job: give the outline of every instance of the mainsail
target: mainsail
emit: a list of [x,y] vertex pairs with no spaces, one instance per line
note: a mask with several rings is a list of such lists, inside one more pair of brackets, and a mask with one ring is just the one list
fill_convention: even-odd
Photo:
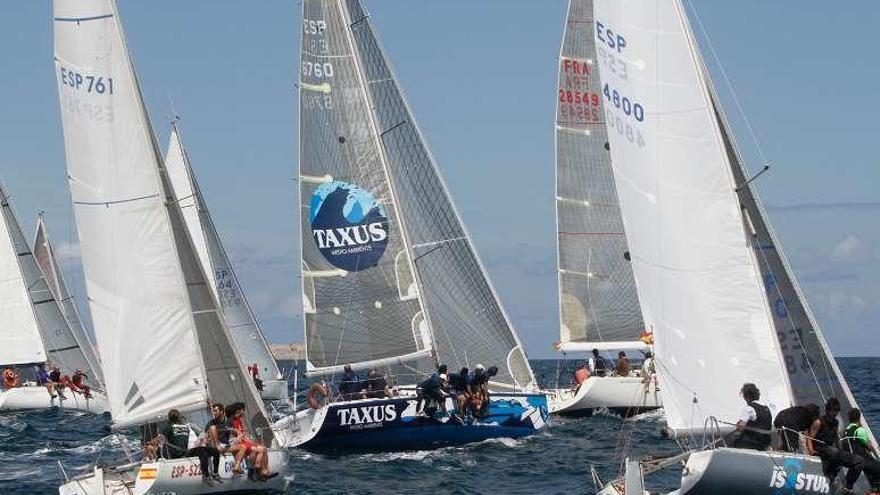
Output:
[[630,1],[596,0],[593,28],[600,52],[600,72],[617,190],[630,247],[633,267],[646,325],[655,328],[655,344],[662,397],[669,429],[678,435],[703,430],[711,415],[730,422],[743,407],[738,391],[743,382],[755,382],[762,391],[762,399],[780,409],[792,404],[792,394],[780,354],[756,260],[752,251],[735,190],[737,186],[712,103],[708,82],[682,7],[678,1]]
[[163,419],[171,407],[186,412],[204,411],[209,400],[225,403],[244,401],[251,414],[251,427],[265,424],[265,411],[251,380],[245,375],[224,320],[200,264],[166,174],[124,38],[116,7],[112,0],[54,0],[55,60],[70,185],[76,219],[92,318],[102,354],[110,409],[117,429]]
[[630,348],[644,345],[639,339],[645,329],[628,252],[627,240],[621,216],[612,167],[607,124],[605,119],[606,105],[602,96],[597,63],[599,55],[594,35],[592,0],[571,0],[559,60],[556,120],[556,203],[559,301],[560,309],[560,350],[565,351],[613,347]]
[[87,366],[81,369],[89,377],[93,378],[100,383],[104,382],[102,370],[93,345],[84,328],[75,303],[68,289],[57,261],[42,214],[37,218],[37,228],[34,240],[33,254],[38,265],[70,328],[70,332],[83,354]]
[[533,375],[520,344],[479,261],[374,32],[366,13],[358,0],[303,1],[304,18],[300,86],[300,189],[302,201],[303,271],[308,357],[315,366],[334,367],[350,362],[432,354],[436,361],[452,365],[498,365],[497,383],[526,387],[533,383]]
[[[6,289],[15,289],[6,294],[11,298],[4,302],[9,305],[2,318],[8,319],[9,327],[4,326],[4,331],[15,331],[17,335],[10,335],[12,356],[27,348],[33,357],[38,357],[42,349],[45,353],[45,358],[27,361],[15,360],[8,362],[16,363],[49,361],[51,365],[58,366],[63,374],[72,375],[77,369],[91,374],[91,367],[84,354],[82,343],[76,338],[44,276],[24,235],[19,222],[11,207],[6,191],[0,186],[0,202],[2,202],[3,230],[5,237],[0,243],[9,247],[8,259],[4,256],[4,268],[13,270],[4,284]],[[37,337],[31,332],[34,327],[37,331]]]
[[203,270],[209,277],[213,276],[214,282],[211,288],[222,309],[236,346],[246,365],[256,364],[265,379],[281,379],[281,374],[236,276],[211,217],[182,143],[176,121],[173,126],[165,161],[165,165],[175,194]]

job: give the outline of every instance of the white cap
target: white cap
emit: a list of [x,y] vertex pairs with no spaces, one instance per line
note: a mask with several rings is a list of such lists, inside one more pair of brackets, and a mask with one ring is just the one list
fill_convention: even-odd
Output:
[[484,366],[481,364],[477,364],[475,368],[475,370],[485,370]]

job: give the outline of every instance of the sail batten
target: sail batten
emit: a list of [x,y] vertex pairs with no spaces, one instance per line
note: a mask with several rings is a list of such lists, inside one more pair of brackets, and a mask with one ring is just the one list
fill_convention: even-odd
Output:
[[605,104],[601,96],[601,85],[598,72],[596,43],[594,39],[592,18],[593,4],[592,0],[571,0],[559,56],[556,114],[556,205],[559,309],[560,313],[560,350],[589,350],[583,345],[594,341],[600,349],[617,348],[601,345],[605,341],[617,343],[635,342],[645,330],[631,266],[626,257],[628,246],[620,211],[612,168]]

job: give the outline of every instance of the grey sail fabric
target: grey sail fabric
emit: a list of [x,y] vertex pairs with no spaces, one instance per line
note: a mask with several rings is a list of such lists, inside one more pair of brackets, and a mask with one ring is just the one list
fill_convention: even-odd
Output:
[[[12,209],[5,189],[0,186],[0,202],[3,220],[18,261],[19,268],[32,306],[33,312],[46,354],[46,358],[52,366],[58,366],[63,374],[71,375],[78,369],[94,377],[91,367],[84,355],[79,343],[76,339],[35,259],[28,242],[23,233],[19,222]],[[101,385],[92,380],[89,384],[95,384],[99,390]]]
[[344,0],[344,5],[355,46],[355,52],[365,80],[388,166],[394,194],[411,250],[412,260],[423,292],[422,296],[435,345],[436,359],[453,367],[479,364],[499,366],[496,382],[514,386],[528,387],[534,382],[534,378],[519,341],[490,284],[416,123],[401,92],[392,69],[381,47],[367,14],[358,0]]
[[42,214],[38,218],[33,251],[34,257],[62,312],[69,325],[72,334],[83,354],[89,368],[81,370],[89,377],[100,383],[104,380],[101,366],[95,351],[94,346],[84,328],[75,303],[68,289],[57,261]]
[[627,241],[619,206],[608,143],[604,103],[598,69],[593,17],[593,2],[589,0],[571,0],[560,54],[556,120],[556,197],[559,301],[560,307],[560,343],[578,342],[637,341],[645,329],[631,265],[625,256],[628,250]]
[[192,239],[207,276],[214,279],[213,291],[223,312],[237,348],[245,364],[250,365],[256,364],[262,377],[273,380],[280,378],[281,374],[236,276],[212,219],[183,145],[178,127],[174,123],[166,161],[166,168],[191,236],[202,236],[200,240]]
[[746,232],[751,235],[754,253],[767,296],[781,356],[790,384],[794,403],[800,405],[811,403],[822,406],[828,398],[836,397],[845,405],[844,410],[858,406],[831,353],[829,348],[780,247],[766,214],[747,173],[717,100],[713,96],[713,102],[734,178],[739,187],[738,194],[744,214]]
[[397,210],[385,167],[363,82],[353,50],[348,19],[339,1],[307,0],[303,2],[303,27],[300,84],[300,176],[302,263],[307,365],[314,372],[334,371],[345,364],[380,363],[407,356],[423,356],[430,352],[431,345]]

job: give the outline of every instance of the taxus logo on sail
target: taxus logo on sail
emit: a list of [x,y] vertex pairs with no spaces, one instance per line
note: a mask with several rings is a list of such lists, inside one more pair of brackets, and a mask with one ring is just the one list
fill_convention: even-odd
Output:
[[382,422],[389,421],[394,421],[397,417],[397,412],[393,403],[384,405],[379,405],[355,407],[342,409],[336,411],[340,426],[350,426],[369,427],[368,424],[374,424],[378,427]]
[[784,466],[777,466],[773,468],[773,472],[770,480],[769,487],[773,488],[777,488],[776,495],[782,495],[808,493],[826,494],[830,493],[831,485],[827,477],[821,474],[815,473],[806,473],[800,472],[802,467],[801,463],[795,460],[790,459],[785,461]]
[[389,222],[385,209],[371,194],[355,184],[339,181],[332,181],[321,185],[314,190],[310,202],[310,224],[313,235],[313,240],[324,258],[335,267],[351,272],[363,270],[377,265],[387,247],[389,236]]

